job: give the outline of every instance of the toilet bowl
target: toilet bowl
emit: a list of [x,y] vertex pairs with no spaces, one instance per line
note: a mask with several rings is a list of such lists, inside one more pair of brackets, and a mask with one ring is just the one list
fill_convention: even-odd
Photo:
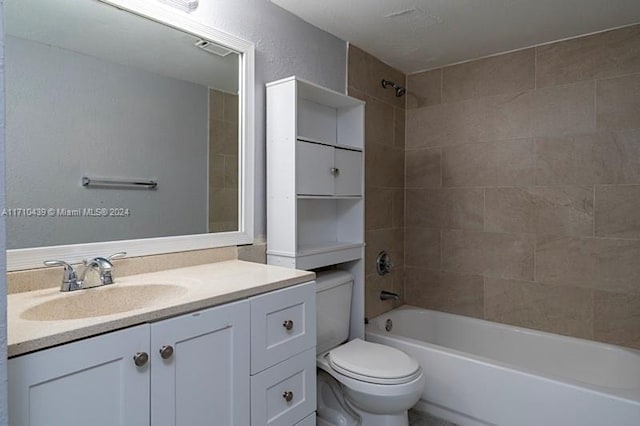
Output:
[[317,281],[318,354],[317,358],[318,376],[318,424],[330,426],[408,426],[407,412],[419,399],[424,389],[424,378],[423,373],[417,361],[398,349],[371,342],[367,342],[357,338],[347,342],[352,280],[351,274],[336,271],[326,274],[318,274]]

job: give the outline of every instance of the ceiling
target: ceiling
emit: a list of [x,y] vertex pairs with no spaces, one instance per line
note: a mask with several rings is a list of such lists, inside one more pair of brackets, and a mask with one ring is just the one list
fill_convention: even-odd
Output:
[[517,49],[640,22],[640,0],[346,0],[269,0],[308,22],[342,39],[352,43],[402,71],[410,73]]
[[218,89],[230,93],[237,93],[239,81],[239,55],[232,53],[224,57],[211,54],[193,45],[200,38],[97,1],[59,0],[4,0],[6,31],[7,35],[47,44],[124,65]]

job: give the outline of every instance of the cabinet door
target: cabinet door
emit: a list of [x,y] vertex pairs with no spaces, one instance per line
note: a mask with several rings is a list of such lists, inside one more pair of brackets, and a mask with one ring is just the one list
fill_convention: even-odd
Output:
[[334,148],[329,146],[300,141],[296,141],[296,190],[298,195],[333,195],[334,187],[334,175],[331,173],[334,166]]
[[10,425],[17,426],[85,425],[100,426],[146,426],[150,425],[149,362],[137,368],[133,358],[136,353],[149,351],[149,325],[142,325],[123,330],[10,359],[8,363],[9,375],[9,397]]
[[362,195],[362,153],[357,151],[335,148],[335,166],[337,170],[335,181],[335,195],[340,196],[357,196]]
[[249,367],[249,302],[245,301],[208,309],[151,324],[151,355],[153,366],[151,373],[151,425],[156,426],[248,426],[250,421],[248,396],[250,390]]

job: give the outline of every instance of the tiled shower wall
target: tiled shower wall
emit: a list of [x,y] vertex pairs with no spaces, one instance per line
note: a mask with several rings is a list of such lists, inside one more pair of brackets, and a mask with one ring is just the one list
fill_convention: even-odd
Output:
[[[350,44],[348,63],[348,94],[366,102],[365,117],[365,238],[366,246],[365,269],[365,311],[369,318],[389,310],[403,303],[404,257],[404,152],[405,130],[405,99],[396,97],[392,89],[383,89],[380,82],[384,78],[405,86],[405,75]],[[382,277],[377,275],[375,261],[377,255],[380,250],[388,250],[394,265],[392,272]],[[400,295],[401,301],[379,301],[380,290],[394,291]]]
[[[640,348],[640,25],[410,75],[408,81],[405,159],[406,163],[405,300],[414,305],[558,333]],[[398,229],[369,218],[367,244],[382,237],[394,241],[400,237],[390,235]],[[389,205],[392,197],[402,198],[393,189],[389,195],[367,193],[367,209],[377,210]],[[379,173],[374,147],[388,139],[368,140],[368,156],[373,150],[372,171]],[[379,220],[379,212],[369,214]],[[374,187],[385,187],[380,180]]]

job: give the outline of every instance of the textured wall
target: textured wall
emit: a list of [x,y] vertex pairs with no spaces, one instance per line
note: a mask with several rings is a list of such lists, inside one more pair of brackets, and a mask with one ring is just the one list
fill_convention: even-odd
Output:
[[406,269],[405,298],[414,305],[569,335],[640,348],[640,132],[640,25],[420,73],[408,77],[406,160]]
[[303,21],[297,17],[265,0],[209,0],[201,1],[198,9],[191,14],[194,19],[255,43],[256,48],[255,111],[256,164],[255,173],[255,232],[257,237],[264,237],[266,230],[266,155],[265,83],[293,75],[335,90],[344,93],[346,78],[346,43],[339,39]]
[[[379,301],[380,290],[394,291],[402,295],[404,274],[403,259],[404,181],[405,99],[395,97],[395,92],[390,88],[385,90],[381,86],[381,79],[389,79],[401,85],[405,85],[405,75],[351,44],[349,48],[348,94],[366,102],[365,115],[365,240],[366,244],[365,261],[365,313],[367,317],[372,317],[389,310],[403,302]],[[380,277],[376,272],[375,259],[381,250],[388,251],[395,266],[390,274]]]

